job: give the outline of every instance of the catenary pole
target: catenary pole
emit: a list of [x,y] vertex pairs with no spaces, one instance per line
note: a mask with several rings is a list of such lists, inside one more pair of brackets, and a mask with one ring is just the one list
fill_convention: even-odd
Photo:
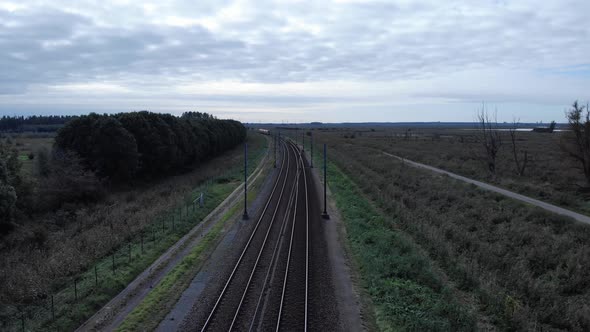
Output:
[[327,148],[325,143],[324,146],[324,210],[322,216],[325,219],[329,219],[329,216],[327,212]]
[[245,143],[244,148],[244,210],[243,217],[244,221],[249,219],[247,208],[247,179],[248,174],[247,170],[248,164],[248,145],[249,144]]

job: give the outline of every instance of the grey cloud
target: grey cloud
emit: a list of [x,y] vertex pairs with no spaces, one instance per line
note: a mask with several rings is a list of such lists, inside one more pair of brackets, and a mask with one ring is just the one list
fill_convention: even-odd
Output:
[[[354,4],[340,5],[317,2],[298,5],[255,2],[246,9],[248,13],[235,22],[225,22],[214,32],[198,26],[184,27],[165,26],[151,22],[140,7],[105,4],[86,4],[84,10],[77,14],[59,6],[33,8],[14,12],[0,11],[0,48],[4,50],[0,55],[0,93],[11,94],[25,91],[30,84],[55,84],[100,80],[125,82],[133,78],[157,80],[173,76],[180,80],[202,80],[235,79],[248,82],[294,82],[347,79],[354,80],[389,80],[444,75],[454,71],[473,67],[536,68],[580,63],[589,52],[589,46],[581,41],[590,39],[590,30],[584,24],[572,24],[589,5],[580,1],[564,2],[564,8],[542,7],[534,2],[515,8],[502,4],[484,3],[481,8],[458,2],[430,2]],[[220,8],[230,3],[181,1],[162,5],[157,14],[187,17],[214,17]],[[280,32],[289,25],[289,18],[305,21],[322,29],[318,36],[301,28],[290,32]],[[42,47],[47,42],[55,44],[49,47]]]

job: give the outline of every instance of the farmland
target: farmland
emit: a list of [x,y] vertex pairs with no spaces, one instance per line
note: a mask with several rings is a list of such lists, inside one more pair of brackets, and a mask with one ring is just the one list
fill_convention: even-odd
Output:
[[[523,133],[520,143],[533,155],[529,171],[521,179],[516,175],[507,155],[501,154],[498,172],[495,177],[488,176],[474,134],[455,130],[426,130],[404,138],[405,131],[369,130],[313,130],[316,143],[327,143],[332,164],[330,170],[332,191],[346,222],[349,243],[362,275],[363,286],[372,300],[378,325],[383,329],[392,326],[413,330],[427,329],[431,326],[446,326],[453,330],[487,329],[492,326],[501,330],[563,330],[584,331],[590,328],[586,303],[590,302],[590,228],[570,220],[425,170],[416,169],[383,154],[384,151],[503,186],[513,190],[585,212],[584,196],[577,192],[577,184],[583,178],[563,157],[557,145],[558,136]],[[417,307],[411,303],[429,303]],[[397,308],[404,299],[409,302]],[[467,313],[461,317],[456,310]]]
[[552,134],[541,134],[528,131],[517,132],[517,148],[520,154],[527,150],[528,162],[523,175],[518,176],[511,148],[509,134],[505,131],[501,133],[503,145],[498,154],[498,162],[496,174],[491,174],[487,169],[485,163],[485,151],[480,138],[480,133],[476,130],[454,129],[414,129],[406,128],[389,130],[351,130],[340,132],[333,132],[328,135],[341,139],[344,142],[384,151],[398,156],[453,172],[467,177],[495,185],[569,209],[590,215],[590,206],[586,195],[583,190],[585,184],[583,172],[579,168],[560,147],[563,140],[563,132],[556,132]]
[[[569,219],[424,169],[418,169],[389,155],[395,155],[437,167],[589,215],[583,174],[560,148],[562,133],[549,134],[517,132],[517,153],[527,152],[527,167],[521,174],[516,170],[507,131],[502,133],[503,146],[498,155],[496,172],[490,174],[481,140],[476,130],[445,128],[320,128],[304,131],[284,131],[295,143],[305,134],[308,153],[310,135],[315,141],[315,165],[321,165],[320,145],[326,143],[328,150],[328,182],[333,202],[341,215],[346,234],[344,244],[358,276],[358,284],[364,297],[365,322],[371,329],[427,331],[517,330],[584,331],[590,329],[590,314],[586,305],[590,300],[590,228]],[[76,327],[114,296],[190,229],[241,183],[242,148],[236,147],[190,170],[147,181],[148,170],[137,169],[144,180],[101,187],[104,192],[92,202],[74,201],[47,212],[29,213],[3,241],[1,279],[12,287],[3,289],[2,300],[9,304],[0,312],[5,329],[16,329],[22,319],[30,329],[68,330]],[[156,328],[182,294],[201,264],[203,248],[199,245],[183,264],[168,275],[124,321],[120,328],[126,330]],[[43,190],[44,177],[39,174],[38,151],[51,148],[54,139],[49,135],[10,134],[10,144],[16,148],[24,175],[37,190]],[[250,167],[254,168],[267,150],[268,138],[249,131]],[[222,222],[205,237],[204,244],[210,246],[221,237]],[[202,192],[206,193],[205,209],[195,209],[194,199]],[[187,316],[189,324],[200,322],[205,311],[198,310]],[[240,207],[236,207],[227,214],[238,215]],[[279,199],[276,207],[290,204]],[[212,294],[207,294],[204,301],[211,301]],[[273,236],[279,238],[277,227]]]

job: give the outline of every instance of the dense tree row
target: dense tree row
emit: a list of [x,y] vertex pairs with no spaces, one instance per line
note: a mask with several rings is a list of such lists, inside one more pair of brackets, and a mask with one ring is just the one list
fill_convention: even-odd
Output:
[[7,233],[14,227],[12,223],[16,216],[18,209],[22,210],[30,204],[30,200],[31,188],[28,183],[21,174],[21,163],[18,158],[18,154],[17,150],[1,141],[0,142],[0,235]]
[[53,116],[31,116],[27,117],[23,116],[4,116],[0,118],[0,131],[21,131],[25,130],[46,131],[54,131],[62,125],[77,117],[77,116]]
[[241,123],[231,120],[219,120],[205,113],[191,112],[179,117],[171,115],[144,111],[140,112],[124,113],[114,115],[104,115],[92,114],[75,119],[59,130],[56,140],[56,148],[72,151],[79,155],[88,167],[100,176],[121,182],[140,176],[156,177],[177,171],[194,163],[211,157],[233,147],[244,140],[246,136],[246,129]]

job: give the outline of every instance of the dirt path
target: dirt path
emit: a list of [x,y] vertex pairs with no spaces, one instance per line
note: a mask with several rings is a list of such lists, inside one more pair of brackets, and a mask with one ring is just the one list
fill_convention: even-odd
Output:
[[590,224],[590,217],[566,209],[526,196],[482,182],[475,180],[447,171],[434,167],[409,160],[386,152],[382,152],[383,154],[401,161],[411,166],[424,169],[451,177],[467,183],[475,185],[480,188],[487,190],[524,202],[541,208],[550,212],[558,214],[572,218],[579,222]]
[[[148,268],[144,271],[134,280],[120,293],[83,324],[75,331],[93,331],[112,330],[116,329],[133,310],[148,295],[152,288],[160,282],[184,257],[190,253],[192,248],[200,243],[203,234],[207,232],[223,214],[241,199],[241,194],[243,190],[243,184],[237,188],[216,208],[200,223],[191,230],[161,256]],[[270,159],[270,154],[267,154],[249,178],[248,181],[253,183],[262,173],[264,167]]]

